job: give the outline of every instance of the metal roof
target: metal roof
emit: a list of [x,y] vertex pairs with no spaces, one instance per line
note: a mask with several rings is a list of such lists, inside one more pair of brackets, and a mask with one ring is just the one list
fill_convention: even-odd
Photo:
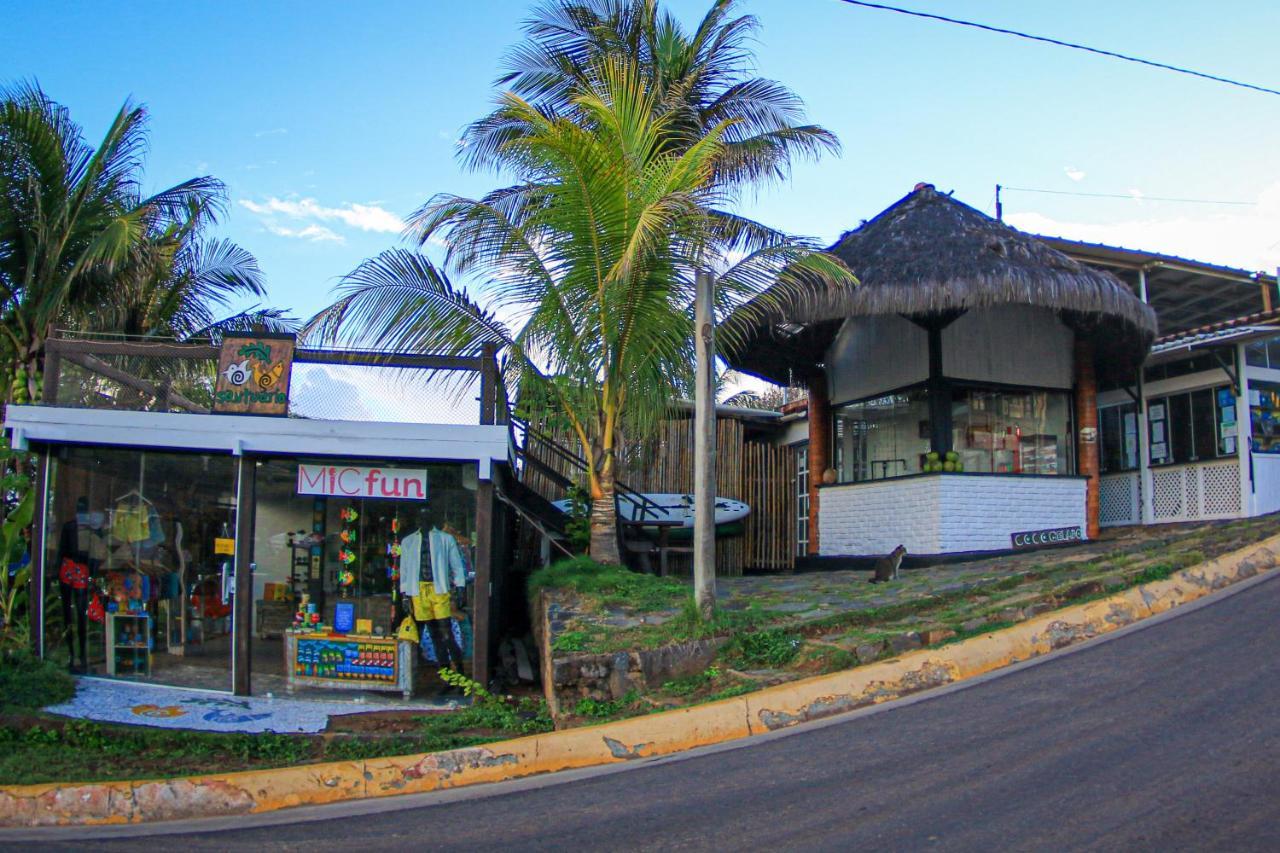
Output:
[[1109,270],[1123,280],[1136,293],[1140,292],[1139,271],[1145,274],[1148,302],[1156,310],[1162,339],[1185,330],[1249,316],[1265,309],[1262,292],[1264,286],[1270,288],[1273,304],[1280,305],[1280,295],[1276,291],[1277,279],[1274,275],[1202,262],[1171,255],[1038,235],[1040,240],[1083,263]]

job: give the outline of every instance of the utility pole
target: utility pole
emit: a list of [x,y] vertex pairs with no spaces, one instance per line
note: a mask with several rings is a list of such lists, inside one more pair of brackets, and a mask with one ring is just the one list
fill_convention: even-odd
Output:
[[716,436],[714,365],[715,356],[713,302],[714,279],[709,272],[698,271],[695,281],[695,337],[696,359],[695,407],[694,514],[694,589],[697,608],[703,618],[711,618],[715,606],[715,556]]

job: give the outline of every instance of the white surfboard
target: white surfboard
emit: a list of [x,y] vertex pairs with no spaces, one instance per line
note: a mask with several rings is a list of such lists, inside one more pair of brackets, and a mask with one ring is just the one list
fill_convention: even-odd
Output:
[[[693,495],[674,493],[645,493],[638,500],[628,495],[618,495],[618,507],[620,515],[626,520],[646,524],[691,528],[694,523]],[[715,522],[717,526],[734,522],[746,517],[750,511],[749,506],[741,501],[720,497],[715,498]],[[563,512],[569,513],[570,505],[569,500],[559,500],[552,503]]]

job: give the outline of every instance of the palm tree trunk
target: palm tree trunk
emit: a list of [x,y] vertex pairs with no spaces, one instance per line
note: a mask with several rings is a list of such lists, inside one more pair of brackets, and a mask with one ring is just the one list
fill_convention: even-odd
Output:
[[596,561],[603,564],[622,564],[618,543],[616,494],[615,489],[615,480],[612,460],[608,459],[595,477],[589,523],[590,529],[589,555]]

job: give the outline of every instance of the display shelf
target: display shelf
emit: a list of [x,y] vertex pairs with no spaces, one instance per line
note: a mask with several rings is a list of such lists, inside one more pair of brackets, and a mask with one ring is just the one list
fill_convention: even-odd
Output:
[[106,616],[105,635],[107,674],[112,675],[128,674],[137,675],[151,675],[151,617],[148,613],[108,612]]

